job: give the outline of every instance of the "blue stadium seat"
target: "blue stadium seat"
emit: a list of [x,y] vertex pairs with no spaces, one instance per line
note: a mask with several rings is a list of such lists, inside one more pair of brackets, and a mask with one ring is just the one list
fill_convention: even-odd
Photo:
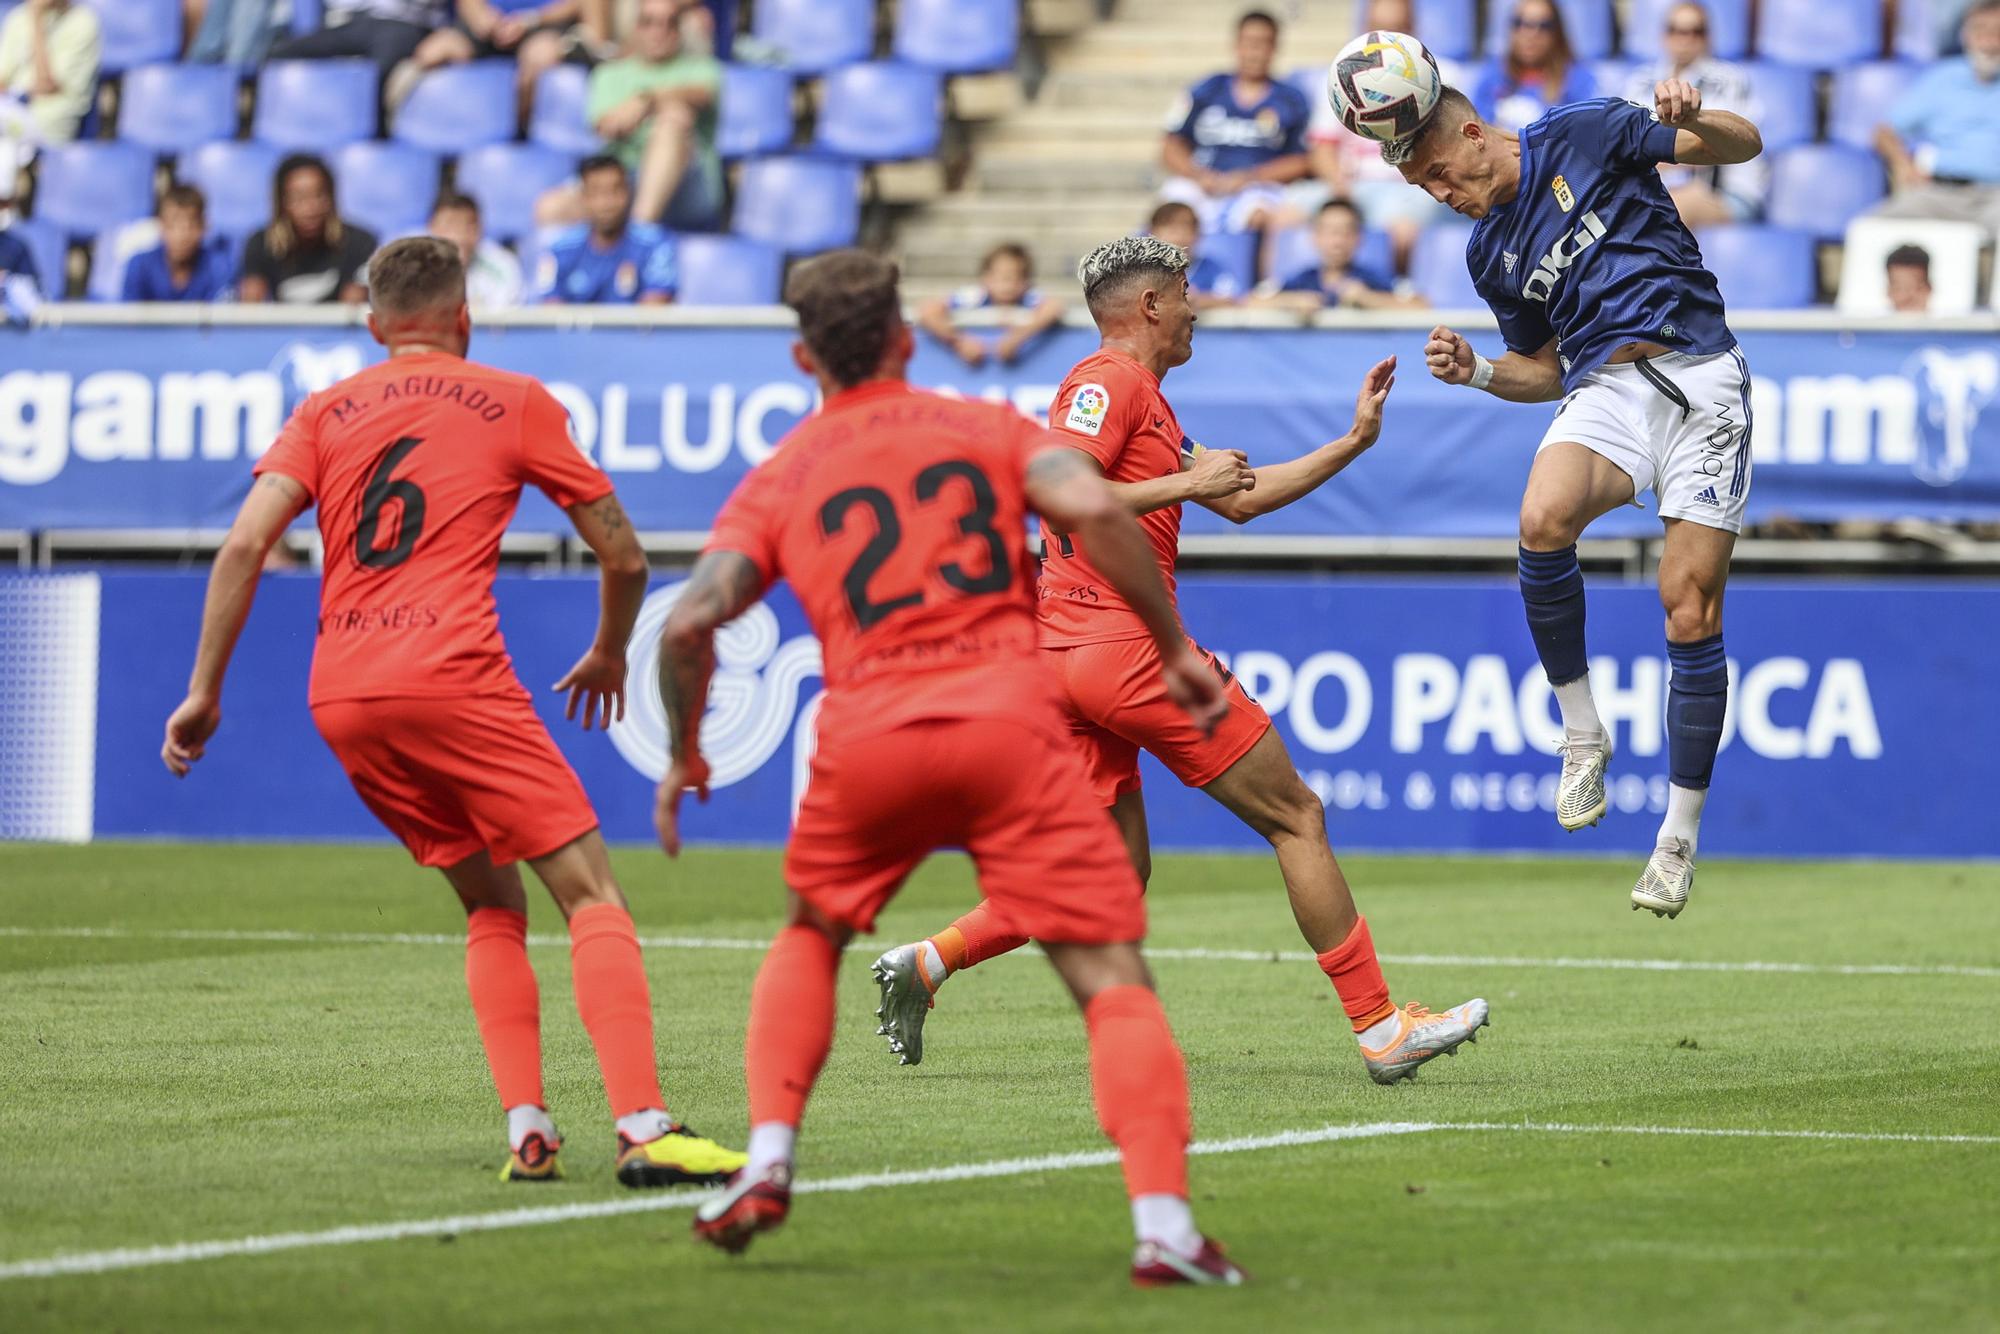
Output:
[[518,122],[517,74],[513,61],[485,60],[439,68],[424,75],[394,115],[393,138],[433,150],[450,153],[514,139]]
[[1696,236],[1706,265],[1716,278],[1729,311],[1797,309],[1815,304],[1818,284],[1817,241],[1810,233],[1790,228],[1739,224],[1703,228]]
[[121,300],[125,270],[133,256],[160,244],[160,227],[156,220],[149,219],[100,232],[91,248],[91,260],[83,294],[89,301],[111,302]]
[[1194,258],[1211,260],[1234,281],[1238,291],[1248,293],[1255,284],[1259,234],[1250,232],[1212,232],[1201,237],[1194,248]]
[[35,216],[74,237],[92,237],[100,230],[150,216],[154,210],[154,153],[137,145],[98,141],[49,146],[40,150],[36,162]]
[[[1574,54],[1581,60],[1595,60],[1611,55],[1615,49],[1611,0],[1556,0]],[[1501,0],[1489,9],[1488,54],[1497,55],[1505,51],[1511,31],[1511,22],[1516,0]]]
[[1309,106],[1317,110],[1326,96],[1328,69],[1318,66],[1299,67],[1286,76],[1284,81],[1292,85],[1307,98]]
[[942,78],[936,72],[894,62],[872,62],[842,67],[826,74],[815,140],[823,150],[869,161],[903,160],[934,155],[939,147],[942,128]]
[[1471,224],[1437,223],[1428,227],[1419,234],[1411,260],[1410,277],[1415,288],[1436,307],[1448,309],[1483,308],[1485,303],[1474,288],[1465,257],[1465,248],[1472,231]]
[[957,74],[1012,68],[1018,48],[1020,12],[1019,0],[900,0],[893,39],[893,53],[897,59],[943,72]]
[[402,235],[425,226],[439,189],[442,159],[430,150],[391,141],[367,141],[343,146],[329,155],[341,215],[385,239]]
[[1595,86],[1597,95],[1610,97],[1623,96],[1626,84],[1641,67],[1638,62],[1613,57],[1589,62],[1589,67]]
[[[588,71],[578,64],[557,64],[543,73],[536,83],[528,136],[534,142],[556,150],[581,156],[601,151],[602,141],[593,130],[587,117],[588,89]],[[728,115],[725,92],[724,118]]]
[[1816,74],[1810,69],[1767,61],[1746,63],[1745,69],[1764,111],[1759,123],[1766,153],[1817,140],[1819,108]]
[[1884,122],[1894,102],[1906,91],[1922,68],[1913,62],[1893,60],[1868,62],[1843,68],[1835,72],[1830,89],[1828,140],[1872,149],[1874,130]]
[[238,122],[239,75],[235,69],[219,65],[149,64],[128,71],[123,80],[119,99],[118,138],[166,153],[181,151],[213,140],[234,138]]
[[770,305],[780,301],[784,262],[783,253],[775,247],[740,237],[717,235],[685,235],[678,239],[680,283],[677,299],[687,305]]
[[[1416,34],[1435,55],[1444,60],[1467,61],[1476,58],[1478,19],[1476,0],[1416,0],[1414,11]],[[1357,6],[1358,15],[1365,14],[1365,6]]]
[[780,69],[732,64],[724,66],[716,138],[718,153],[727,160],[790,149],[794,136],[794,83],[791,75]]
[[98,14],[102,36],[101,73],[109,76],[143,64],[178,59],[183,46],[183,14],[180,0],[99,0],[91,6]]
[[854,244],[859,232],[861,172],[856,164],[800,156],[784,156],[747,160],[741,168],[732,231],[798,255]]
[[175,165],[175,178],[202,190],[207,202],[207,217],[210,228],[218,234],[241,237],[270,223],[273,210],[273,175],[284,152],[273,146],[256,142],[216,141],[181,154]]
[[258,76],[251,137],[283,149],[322,151],[347,143],[376,137],[378,114],[378,76],[375,64],[366,60],[288,61],[266,63]]
[[1850,220],[1880,199],[1885,192],[1884,169],[1874,153],[1845,144],[1804,144],[1781,151],[1773,160],[1767,216],[1772,225],[1803,229],[1823,241],[1839,240]]
[[1894,10],[1894,29],[1891,42],[1893,53],[1904,60],[1929,61],[1939,54],[1938,33],[1933,0],[1897,0]]
[[[1739,60],[1748,55],[1750,48],[1750,0],[1696,0],[1707,10],[1710,45],[1714,54],[1722,59]],[[1681,0],[1635,0],[1627,16],[1623,45],[1624,54],[1649,61],[1661,54],[1661,40],[1668,14]]]
[[533,231],[535,202],[542,193],[568,182],[575,174],[576,156],[538,144],[491,144],[465,152],[457,161],[456,187],[480,204],[482,226],[486,235],[508,243]]
[[61,300],[66,293],[69,239],[64,229],[42,219],[17,217],[7,230],[27,245],[36,266],[39,290],[45,300]]
[[759,0],[753,15],[753,34],[783,52],[785,67],[799,73],[814,75],[847,63],[868,59],[874,52],[875,0]]
[[[1318,257],[1312,236],[1312,223],[1307,223],[1278,232],[1274,242],[1270,276],[1280,281],[1318,264]],[[1393,275],[1395,270],[1394,245],[1389,233],[1381,228],[1369,227],[1364,230],[1355,263]]]
[[305,35],[320,30],[324,25],[324,0],[292,0],[292,10],[289,30],[292,35]]
[[1823,69],[1835,68],[1882,54],[1883,0],[1760,0],[1757,19],[1757,48],[1762,58]]

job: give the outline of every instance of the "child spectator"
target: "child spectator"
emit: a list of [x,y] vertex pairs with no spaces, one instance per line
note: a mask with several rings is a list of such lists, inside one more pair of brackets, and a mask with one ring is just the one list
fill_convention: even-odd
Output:
[[[1033,288],[1032,257],[1025,247],[1017,243],[1001,243],[982,258],[978,280],[947,297],[930,300],[920,309],[919,325],[953,351],[968,367],[981,367],[991,355],[1003,364],[1013,364],[1029,342],[1060,322],[1063,314],[1063,304]],[[958,329],[952,320],[955,312],[978,309],[1008,311],[1009,325],[991,347],[980,337]],[[1026,318],[1014,320],[1016,312]]]
[[1885,260],[1886,294],[1892,310],[1900,314],[1928,314],[1932,296],[1929,253],[1920,246],[1907,244],[1890,251]]
[[1313,239],[1320,261],[1285,279],[1275,290],[1259,293],[1257,304],[1310,312],[1338,306],[1363,309],[1418,308],[1428,305],[1421,297],[1402,297],[1395,294],[1393,276],[1356,260],[1364,232],[1360,211],[1348,200],[1334,198],[1322,206],[1313,225]]
[[135,255],[127,263],[123,277],[121,299],[127,302],[210,302],[230,299],[236,275],[225,245],[207,236],[204,195],[193,186],[177,184],[164,191],[158,207],[160,244]]
[[273,178],[273,222],[251,236],[245,248],[237,296],[245,303],[277,302],[292,304],[362,303],[366,298],[365,278],[367,262],[377,245],[373,234],[339,218],[333,177],[322,158],[301,152],[282,159]]
[[1194,209],[1184,203],[1167,201],[1155,209],[1148,223],[1148,233],[1181,249],[1191,257],[1186,273],[1191,301],[1198,309],[1237,305],[1246,294],[1242,283],[1212,256],[1197,256],[1196,250],[1200,237],[1199,219]]
[[429,222],[429,234],[454,243],[465,269],[468,305],[490,308],[518,305],[522,297],[523,276],[519,260],[503,245],[484,238],[479,204],[468,195],[447,191],[436,200]]

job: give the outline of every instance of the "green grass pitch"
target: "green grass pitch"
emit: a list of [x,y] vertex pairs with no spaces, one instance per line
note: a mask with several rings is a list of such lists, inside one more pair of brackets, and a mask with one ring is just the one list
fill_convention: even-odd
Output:
[[[2000,1315],[2000,866],[1709,864],[1679,922],[1628,911],[1633,862],[1353,858],[1349,867],[1397,996],[1441,1004],[1487,995],[1495,1024],[1478,1045],[1391,1090],[1367,1082],[1328,984],[1297,959],[1161,957],[1154,971],[1189,1060],[1199,1140],[1401,1121],[1456,1127],[1201,1155],[1192,1166],[1198,1216],[1254,1276],[1243,1291],[1131,1291],[1127,1214],[1116,1167],[1096,1165],[798,1196],[789,1224],[734,1261],[691,1241],[686,1207],[50,1277],[17,1272],[46,1257],[637,1199],[611,1180],[610,1128],[559,942],[538,947],[552,1111],[568,1137],[566,1183],[501,1186],[502,1128],[463,994],[458,913],[443,884],[388,848],[116,846],[0,851],[0,1330],[884,1329],[1993,1330]],[[898,1069],[874,1033],[865,942],[846,961],[837,1045],[801,1137],[803,1177],[823,1180],[1099,1150],[1080,1023],[1045,963],[1024,955],[954,980],[931,1022],[925,1065]],[[633,848],[617,860],[643,934],[711,941],[649,950],[662,1065],[673,1110],[705,1132],[739,1143],[746,1130],[739,1048],[757,951],[712,944],[768,938],[780,906],[775,855],[704,850],[677,864]],[[1153,943],[1165,950],[1293,952],[1300,948],[1268,857],[1160,857],[1152,892]],[[942,926],[972,895],[964,862],[929,865],[884,919],[883,944]],[[1616,968],[1618,960],[1808,965],[1790,970]],[[1829,1132],[1818,1137],[1647,1135],[1650,1127]],[[533,905],[535,932],[561,930],[546,898]],[[1902,972],[1838,972],[1827,965],[1900,965]]]

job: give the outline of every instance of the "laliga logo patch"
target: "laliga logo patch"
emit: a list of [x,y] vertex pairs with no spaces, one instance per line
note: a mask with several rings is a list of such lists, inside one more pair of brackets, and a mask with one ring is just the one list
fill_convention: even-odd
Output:
[[1551,187],[1555,197],[1562,211],[1568,213],[1574,208],[1575,200],[1572,192],[1564,177],[1558,173],[1552,180]]
[[1094,436],[1100,434],[1109,406],[1109,394],[1101,384],[1087,383],[1078,388],[1065,421],[1066,428]]

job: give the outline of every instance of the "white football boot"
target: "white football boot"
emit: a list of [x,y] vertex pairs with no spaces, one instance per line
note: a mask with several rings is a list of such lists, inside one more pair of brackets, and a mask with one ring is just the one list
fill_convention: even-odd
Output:
[[1460,1045],[1477,1041],[1478,1030],[1489,1023],[1489,1005],[1484,999],[1475,998],[1449,1010],[1435,1013],[1412,1001],[1394,1012],[1399,1025],[1393,1038],[1379,1047],[1360,1046],[1369,1076],[1380,1085],[1413,1078],[1416,1068],[1440,1055],[1452,1055]]
[[1677,917],[1687,904],[1695,874],[1691,844],[1685,839],[1670,836],[1656,846],[1631,893],[1634,911],[1643,908],[1670,919]]
[[1608,739],[1595,744],[1567,742],[1560,748],[1562,767],[1557,790],[1556,812],[1559,823],[1564,829],[1572,832],[1595,824],[1603,818],[1608,808],[1605,778],[1612,749]]

